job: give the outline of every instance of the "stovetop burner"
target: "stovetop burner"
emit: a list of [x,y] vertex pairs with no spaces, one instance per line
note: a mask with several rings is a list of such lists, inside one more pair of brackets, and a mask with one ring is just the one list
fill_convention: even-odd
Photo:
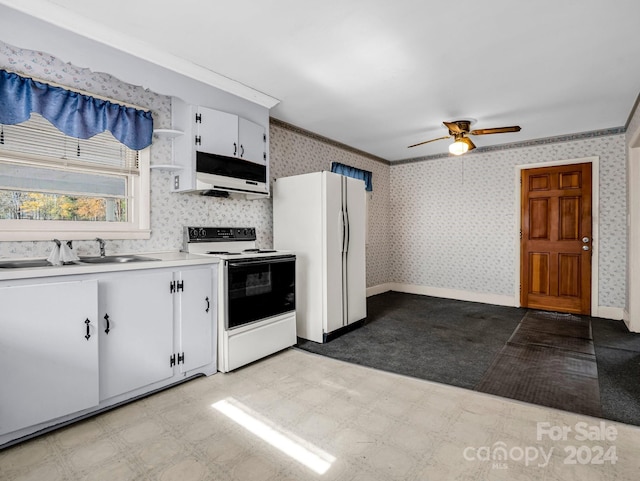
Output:
[[234,257],[234,259],[243,258],[266,257],[279,255],[283,252],[273,249],[261,249],[256,247],[256,241],[255,228],[245,227],[238,228],[206,227],[190,227],[184,226],[183,251],[188,253],[218,256],[222,259]]

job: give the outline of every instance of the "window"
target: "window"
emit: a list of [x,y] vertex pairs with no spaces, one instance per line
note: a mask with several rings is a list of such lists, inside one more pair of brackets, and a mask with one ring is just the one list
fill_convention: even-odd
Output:
[[366,170],[360,169],[344,164],[336,162],[331,162],[331,172],[337,173],[345,176],[350,177],[364,181],[366,194],[365,201],[365,213],[366,217],[365,228],[365,244],[369,243],[370,206],[373,187],[372,180],[372,172]]
[[38,114],[32,114],[31,119],[18,125],[0,125],[0,240],[47,240],[56,237],[81,239],[101,236],[112,238],[148,238],[143,219],[149,217],[140,209],[145,206],[148,213],[148,193],[145,202],[142,186],[149,183],[149,148],[142,151],[131,150],[116,140],[108,131],[88,139],[78,139],[65,135]]
[[[98,236],[112,239],[149,238],[149,147],[137,151],[126,146],[98,123],[104,122],[104,115],[96,112],[95,101],[112,110],[127,108],[105,101],[82,95],[81,103],[93,102],[90,121],[97,119],[96,126],[87,121],[87,116],[74,115],[77,108],[69,109],[60,116],[66,115],[64,128],[71,123],[78,123],[72,129],[78,130],[88,138],[65,134],[60,130],[59,119],[55,126],[46,118],[35,112],[39,105],[31,108],[30,118],[18,123],[14,117],[0,126],[0,240],[49,240],[56,237],[67,239],[90,239]],[[128,135],[128,124],[120,119],[116,129],[121,138]],[[66,94],[79,95],[65,89],[38,84]],[[12,90],[3,100],[13,101],[17,96]],[[51,105],[47,103],[45,115],[51,119]],[[19,97],[15,102],[16,110],[23,109]],[[25,83],[34,81],[11,74]],[[10,117],[13,105],[9,105],[6,117]],[[94,130],[88,133],[86,122]]]

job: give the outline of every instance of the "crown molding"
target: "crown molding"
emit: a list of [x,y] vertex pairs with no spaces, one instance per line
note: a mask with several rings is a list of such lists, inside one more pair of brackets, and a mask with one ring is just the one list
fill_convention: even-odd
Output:
[[70,10],[43,0],[0,0],[0,4],[39,20],[76,34],[148,62],[190,78],[270,109],[279,103],[279,100],[244,84],[195,63],[161,50],[148,43],[144,42],[92,20],[81,16]]
[[[538,139],[477,148],[463,155],[466,156],[496,151],[511,150],[511,149],[531,147],[582,140],[599,137],[623,134],[626,132],[626,127],[616,127],[614,128],[604,129],[593,131],[563,135]],[[446,158],[457,157],[457,156],[447,153],[433,155],[399,160],[391,162],[392,166],[410,163],[434,160]]]
[[640,104],[640,93],[639,93],[631,110],[628,117],[624,127],[626,132]]
[[364,157],[387,165],[391,165],[391,162],[385,159],[349,146],[312,132],[301,128],[270,116],[270,124],[288,131],[302,135],[306,137],[323,143]]

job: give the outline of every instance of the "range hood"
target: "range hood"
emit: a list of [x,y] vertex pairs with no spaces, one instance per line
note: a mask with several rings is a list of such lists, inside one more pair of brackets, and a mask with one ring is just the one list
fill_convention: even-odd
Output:
[[254,198],[269,196],[267,180],[267,169],[266,165],[242,159],[196,151],[196,192],[205,195],[224,197],[237,196],[244,196]]

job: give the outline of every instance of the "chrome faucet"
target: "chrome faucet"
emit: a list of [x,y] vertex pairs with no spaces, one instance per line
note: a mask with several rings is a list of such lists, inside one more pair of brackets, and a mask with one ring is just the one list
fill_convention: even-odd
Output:
[[99,243],[100,257],[105,257],[106,254],[105,251],[106,242],[102,239],[100,238],[96,238],[96,241]]

